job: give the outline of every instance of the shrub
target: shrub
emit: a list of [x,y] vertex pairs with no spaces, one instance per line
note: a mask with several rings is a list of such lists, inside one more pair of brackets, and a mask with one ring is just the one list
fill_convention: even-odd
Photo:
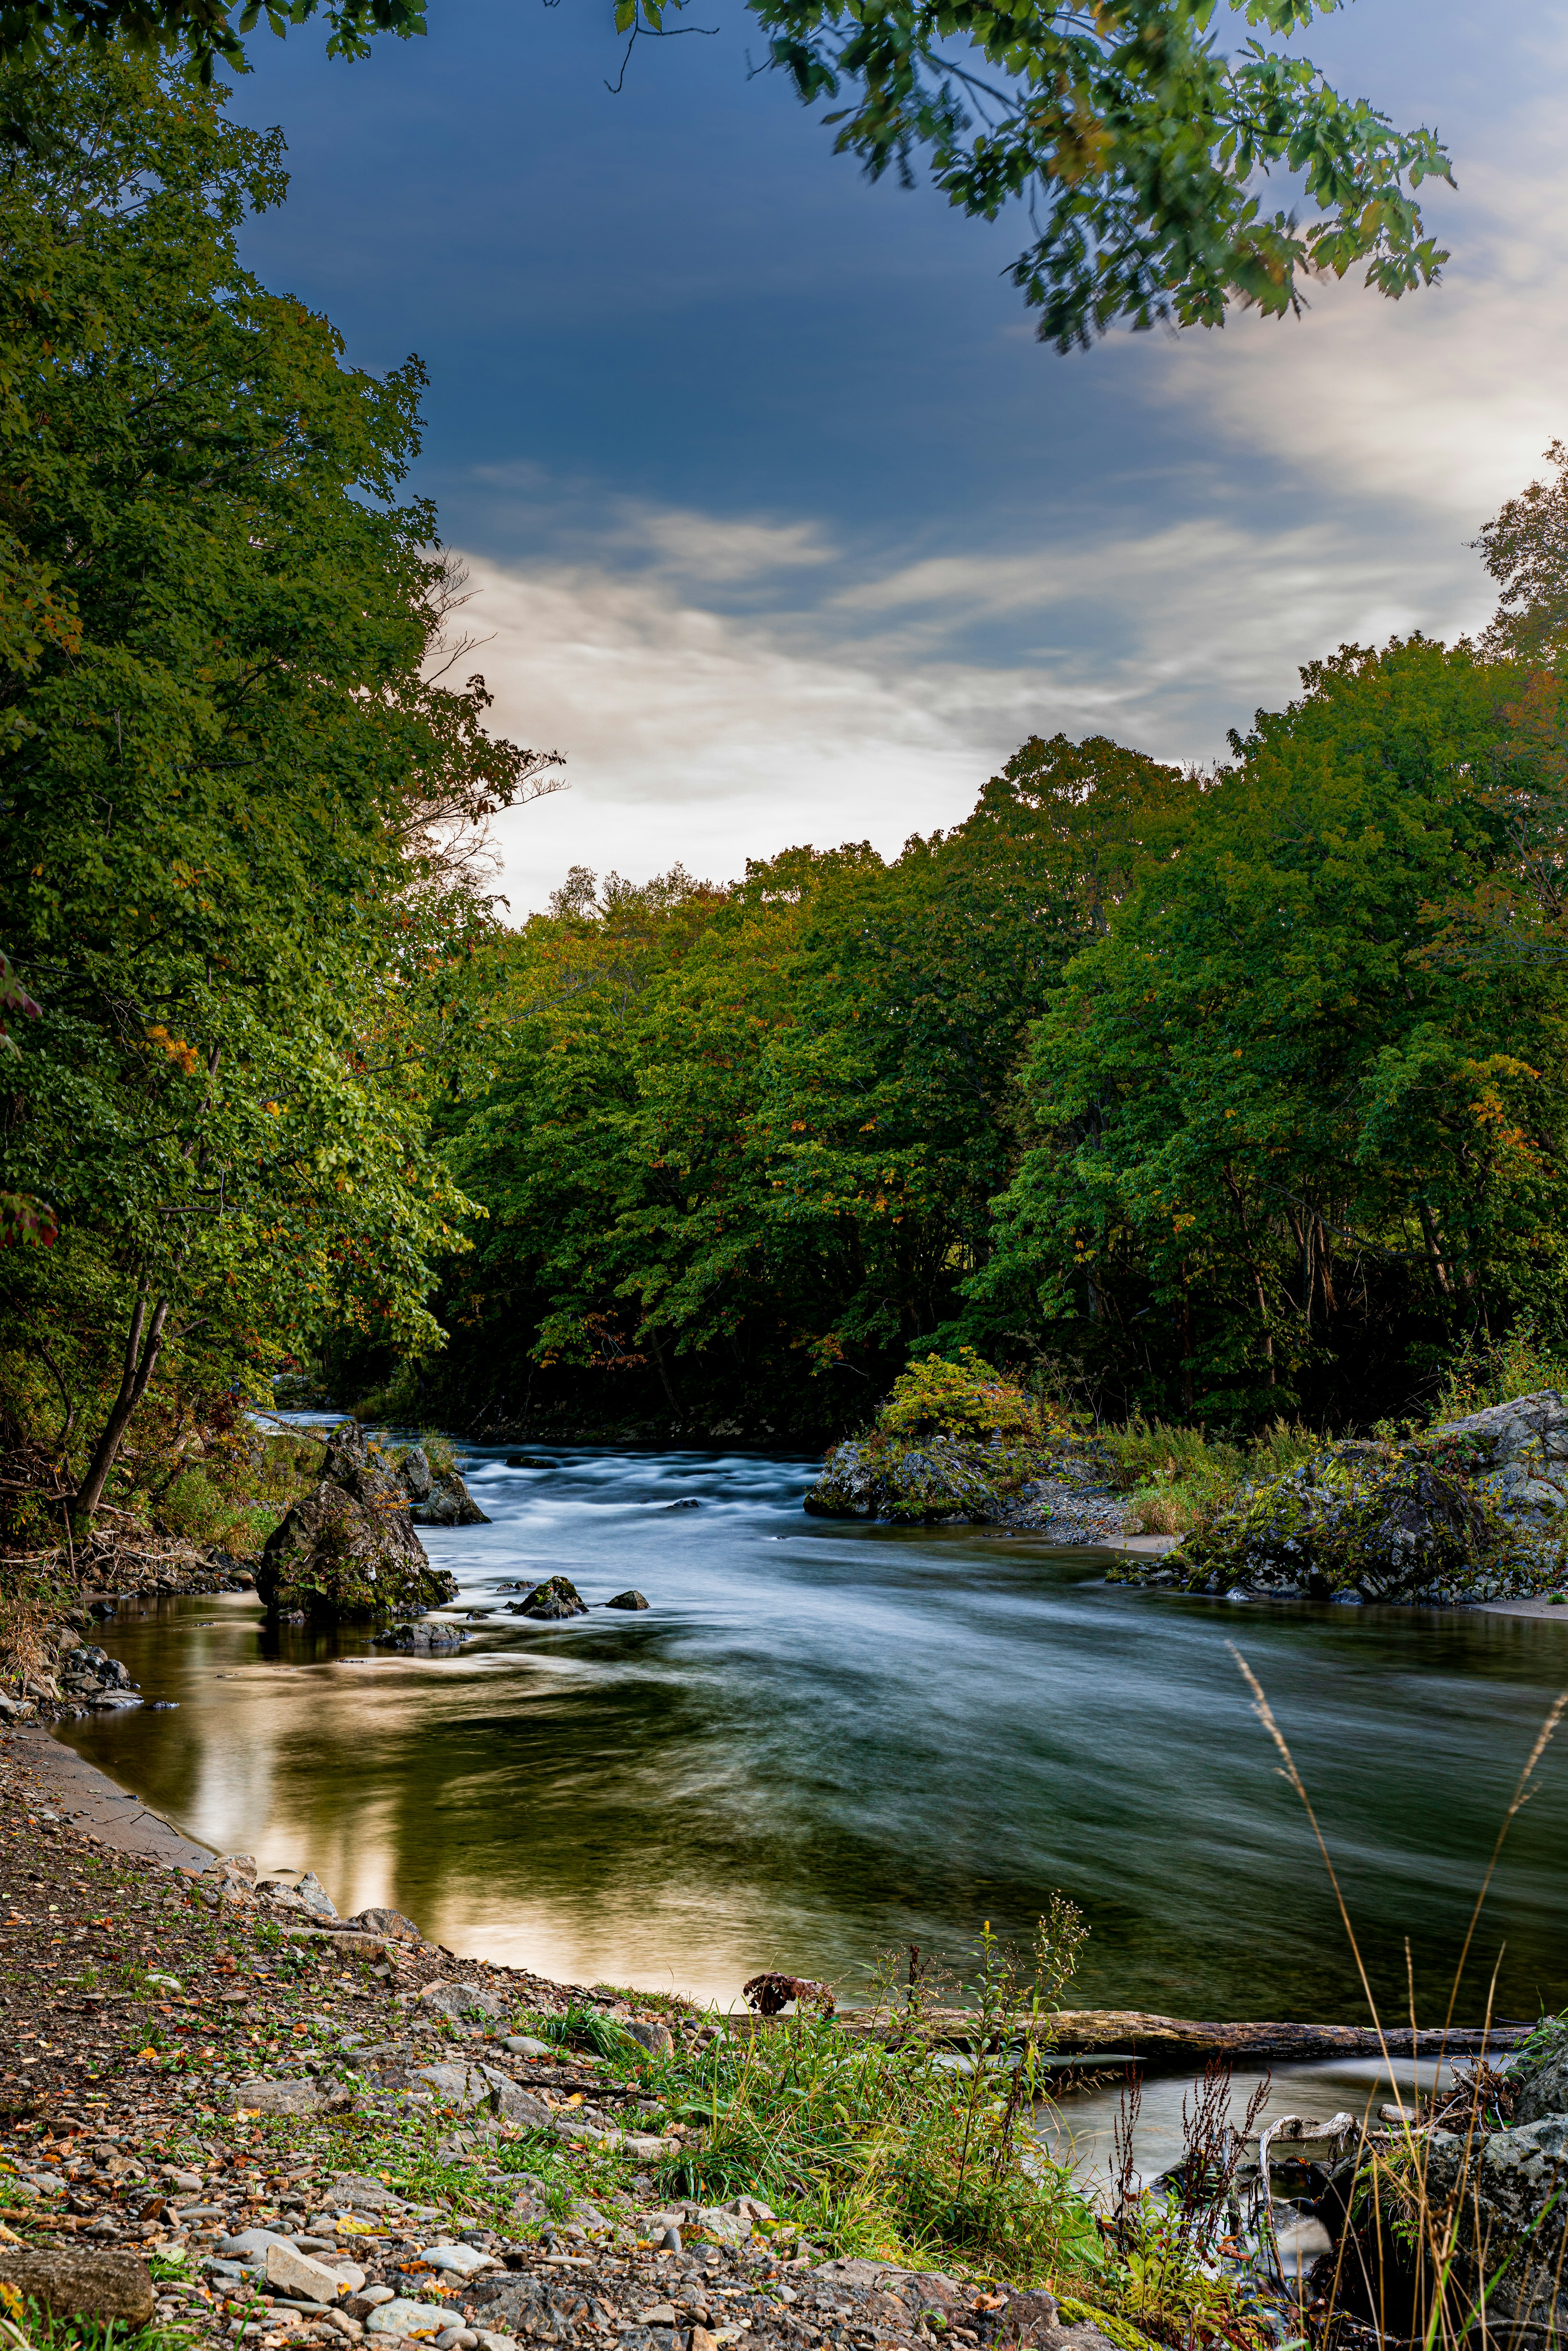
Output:
[[890,1397],[879,1416],[878,1429],[885,1436],[911,1438],[940,1437],[983,1439],[998,1431],[1003,1437],[1028,1437],[1039,1433],[1034,1405],[1024,1391],[999,1374],[968,1346],[959,1349],[956,1361],[932,1354],[911,1365],[896,1379]]

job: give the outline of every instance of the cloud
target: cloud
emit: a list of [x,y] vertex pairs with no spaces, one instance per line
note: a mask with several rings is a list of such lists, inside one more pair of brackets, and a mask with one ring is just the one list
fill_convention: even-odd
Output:
[[1542,450],[1568,425],[1568,186],[1561,173],[1561,81],[1568,48],[1561,26],[1538,64],[1552,93],[1479,129],[1459,151],[1458,194],[1430,182],[1421,192],[1429,226],[1453,252],[1437,285],[1392,303],[1366,290],[1356,276],[1314,286],[1306,319],[1272,321],[1242,313],[1216,334],[1185,336],[1167,347],[1158,391],[1218,427],[1222,437],[1264,453],[1337,503],[1365,499],[1383,510],[1397,503],[1463,528],[1464,540],[1538,469]]
[[687,510],[643,510],[633,513],[624,529],[628,539],[650,548],[664,569],[679,577],[717,584],[768,578],[779,571],[821,565],[832,560],[835,550],[810,520],[777,525],[723,519]]
[[[1417,625],[1449,635],[1473,615],[1474,585],[1422,599],[1397,546],[1350,554],[1327,523],[1274,534],[1203,519],[1103,541],[1089,534],[1016,562],[977,556],[904,567],[765,618],[716,611],[661,573],[580,564],[515,569],[468,558],[475,595],[465,620],[490,636],[480,655],[503,732],[568,754],[570,791],[506,818],[498,832],[515,916],[540,904],[572,862],[643,876],[676,862],[722,880],[792,842],[868,838],[889,854],[912,832],[960,820],[987,777],[1030,732],[1109,733],[1167,758],[1206,760],[1222,750],[1225,727],[1295,691],[1297,663],[1349,637],[1370,642]],[[954,651],[987,617],[1028,607],[1060,623],[1062,639],[1005,660]]]

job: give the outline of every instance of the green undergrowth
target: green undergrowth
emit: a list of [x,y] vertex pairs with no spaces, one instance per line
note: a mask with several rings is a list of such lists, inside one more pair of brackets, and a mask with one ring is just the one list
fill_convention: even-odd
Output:
[[1215,1508],[1232,1499],[1245,1486],[1278,1477],[1321,1451],[1324,1439],[1300,1423],[1276,1419],[1242,1442],[1232,1441],[1202,1429],[1134,1416],[1121,1426],[1103,1426],[1098,1437],[1137,1516],[1136,1532],[1185,1535]]

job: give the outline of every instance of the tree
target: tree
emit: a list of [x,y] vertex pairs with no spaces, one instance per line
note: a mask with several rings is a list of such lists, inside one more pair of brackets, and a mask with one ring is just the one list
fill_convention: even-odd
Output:
[[949,833],[914,839],[890,865],[863,844],[789,850],[720,892],[677,872],[641,890],[576,872],[548,915],[477,954],[450,993],[470,1008],[452,1028],[489,1039],[440,1115],[455,1177],[488,1212],[445,1290],[453,1339],[441,1407],[470,1421],[515,1416],[530,1390],[602,1422],[643,1409],[680,1420],[734,1416],[804,1428],[857,1416],[905,1357],[961,1311],[963,1283],[990,1252],[990,1202],[1016,1165],[1016,1072],[1031,1022],[1150,859],[1171,853],[1198,792],[1196,780],[1097,738],[1081,746],[1032,739],[988,786],[971,820]]
[[1481,641],[1481,651],[1494,659],[1559,664],[1568,652],[1568,447],[1559,439],[1544,454],[1555,469],[1555,479],[1533,481],[1484,526],[1475,544],[1500,592],[1498,610]]
[[[823,120],[874,179],[892,166],[907,183],[918,154],[955,206],[989,220],[1016,200],[1026,205],[1034,235],[1012,273],[1047,340],[1066,350],[1117,322],[1218,325],[1237,302],[1277,315],[1301,308],[1305,280],[1364,267],[1366,284],[1393,298],[1432,281],[1447,255],[1426,232],[1417,193],[1427,177],[1451,178],[1448,152],[1430,131],[1400,131],[1365,101],[1343,99],[1311,63],[1280,44],[1339,0],[1228,0],[1256,31],[1228,53],[1213,28],[1215,0],[1110,0],[1089,11],[1059,0],[916,0],[900,8],[865,8],[855,0],[747,0],[767,32],[770,64],[789,76],[803,102],[835,101]],[[243,0],[236,26],[232,0],[0,0],[0,60],[31,55],[50,39],[183,49],[205,78],[217,60],[243,70],[243,38],[265,15],[273,32],[325,16],[329,55],[361,56],[375,33],[423,34],[424,0]],[[685,0],[615,0],[615,23],[629,37],[665,35]],[[1313,213],[1303,226],[1288,208],[1267,209],[1262,183],[1276,170],[1301,181]]]
[[450,692],[426,679],[448,586],[429,507],[396,500],[418,434],[419,362],[381,380],[347,368],[328,322],[267,293],[238,266],[234,236],[245,211],[281,198],[278,141],[228,124],[213,95],[178,83],[151,58],[80,51],[0,79],[5,118],[26,127],[0,173],[0,531],[39,618],[7,665],[0,734],[0,929],[40,1008],[0,1117],[0,1183],[55,1205],[57,1246],[0,1258],[6,1333],[57,1380],[68,1427],[81,1395],[96,1416],[76,1491],[80,1517],[97,1510],[131,1422],[163,1364],[207,1389],[253,1381],[319,1318],[385,1319],[412,1348],[440,1339],[423,1301],[464,1203],[424,1143],[422,1092],[402,1042],[403,1004],[455,878],[441,852],[452,830],[551,784],[551,762],[486,734],[483,679]]

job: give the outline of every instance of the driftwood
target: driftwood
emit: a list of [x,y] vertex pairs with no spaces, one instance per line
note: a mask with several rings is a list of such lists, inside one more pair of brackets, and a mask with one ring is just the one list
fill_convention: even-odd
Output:
[[[1308,2060],[1333,2057],[1469,2056],[1511,2049],[1532,2028],[1523,2023],[1494,2023],[1488,2032],[1468,2028],[1377,2031],[1352,2026],[1281,2022],[1198,2022],[1174,2019],[1142,2011],[1064,2011],[1038,2029],[1058,2057],[1137,2060],[1149,2066],[1184,2067],[1220,2056],[1237,2061]],[[926,2010],[916,2030],[944,2047],[967,2048],[974,2038],[975,2018],[968,2011]],[[849,2011],[840,2014],[837,2026],[849,2034],[894,2043],[910,2038],[910,2026],[902,2021]],[[728,2030],[742,2034],[789,2029],[797,2019],[737,2015],[728,2019]]]

